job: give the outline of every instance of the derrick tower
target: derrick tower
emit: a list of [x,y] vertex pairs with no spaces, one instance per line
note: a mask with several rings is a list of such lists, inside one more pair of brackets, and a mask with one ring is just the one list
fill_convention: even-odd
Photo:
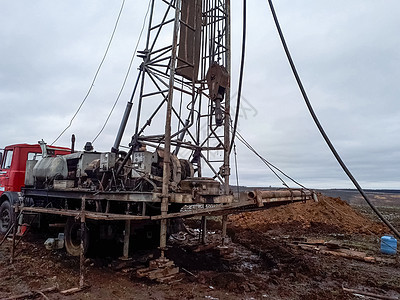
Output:
[[[135,155],[144,149],[156,149],[163,160],[162,185],[161,214],[167,214],[169,201],[175,192],[179,192],[179,187],[171,186],[171,173],[186,172],[189,178],[185,182],[194,193],[203,190],[201,203],[226,203],[231,201],[229,185],[230,121],[230,93],[229,89],[230,75],[230,1],[210,0],[152,0],[150,4],[150,12],[145,49],[139,51],[139,55],[143,60],[130,102],[129,101],[116,139],[112,151],[117,153],[133,103],[136,107],[135,127],[125,160],[131,159],[135,165]],[[166,219],[161,220],[161,233],[160,246],[165,248]],[[178,167],[180,160],[189,162]]]
[[[130,147],[132,152],[144,146],[164,149],[164,162],[170,162],[170,153],[191,161],[194,166],[195,177],[212,177],[224,186],[224,193],[229,193],[229,173],[230,120],[229,116],[230,104],[229,82],[230,78],[230,1],[208,0],[152,0],[145,49],[139,52],[139,56],[143,59],[134,91],[138,95],[136,103],[136,124]],[[113,147],[113,152],[118,149],[125,126],[121,126],[120,132]]]

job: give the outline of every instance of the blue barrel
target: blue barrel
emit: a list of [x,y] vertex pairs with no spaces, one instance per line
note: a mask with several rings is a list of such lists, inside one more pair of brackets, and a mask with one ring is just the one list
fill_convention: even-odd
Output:
[[381,251],[382,253],[391,255],[396,254],[397,250],[397,241],[394,237],[390,236],[382,236],[381,239]]

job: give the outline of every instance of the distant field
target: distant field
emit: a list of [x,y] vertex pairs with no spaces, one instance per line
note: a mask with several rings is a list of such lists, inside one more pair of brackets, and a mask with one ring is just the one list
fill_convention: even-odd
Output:
[[[385,218],[387,220],[392,223],[393,226],[398,229],[400,228],[400,190],[366,190],[367,195],[371,201],[378,209]],[[347,190],[333,189],[331,190],[319,190],[319,192],[331,197],[339,197],[353,206],[357,210],[365,215],[367,215],[375,221],[379,221],[378,217],[373,212],[371,208],[369,208],[366,202],[362,197],[357,190]]]
[[[400,207],[400,190],[366,190],[366,193],[371,201],[374,205],[379,206]],[[350,204],[355,205],[366,205],[366,203],[362,196],[361,196],[357,190],[351,190],[343,189],[345,190],[337,189],[332,189],[328,190],[319,190],[319,192],[331,197],[339,197]]]
[[[364,190],[369,197],[373,204],[377,206],[400,207],[400,190]],[[368,205],[356,189],[322,189],[316,191],[328,196],[337,198],[338,197],[352,205]],[[252,191],[258,189],[279,189],[272,187],[246,187],[242,186],[238,188],[243,195],[240,196],[245,198],[245,192]],[[236,195],[237,187],[233,186],[231,187]]]

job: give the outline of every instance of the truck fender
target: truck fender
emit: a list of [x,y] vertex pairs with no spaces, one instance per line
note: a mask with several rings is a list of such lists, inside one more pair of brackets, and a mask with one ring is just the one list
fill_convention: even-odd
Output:
[[0,198],[0,235],[5,235],[10,229],[15,220],[15,217],[13,211],[13,205],[21,203],[23,203],[23,197],[21,192],[13,192],[7,191],[2,194]]
[[7,191],[3,193],[0,198],[0,204],[7,200],[11,202],[10,203],[11,205],[18,204],[22,204],[24,199],[21,192],[13,192]]

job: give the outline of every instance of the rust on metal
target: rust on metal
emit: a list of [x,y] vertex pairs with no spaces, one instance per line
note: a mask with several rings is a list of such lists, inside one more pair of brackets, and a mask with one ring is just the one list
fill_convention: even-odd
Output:
[[82,198],[81,207],[81,215],[80,213],[81,221],[81,233],[80,254],[80,271],[79,288],[83,288],[84,286],[84,280],[85,268],[84,264],[85,258],[85,239],[86,225],[85,212],[86,202],[85,198]]
[[198,75],[200,58],[201,42],[202,5],[202,0],[182,0],[182,4],[180,24],[180,35],[179,42],[178,59],[176,71],[176,74],[183,76],[183,77],[192,81],[196,81]]
[[206,75],[207,83],[209,90],[209,95],[211,100],[223,100],[226,90],[229,86],[229,80],[230,76],[228,72],[225,67],[218,64],[218,63],[214,62],[209,68]]

